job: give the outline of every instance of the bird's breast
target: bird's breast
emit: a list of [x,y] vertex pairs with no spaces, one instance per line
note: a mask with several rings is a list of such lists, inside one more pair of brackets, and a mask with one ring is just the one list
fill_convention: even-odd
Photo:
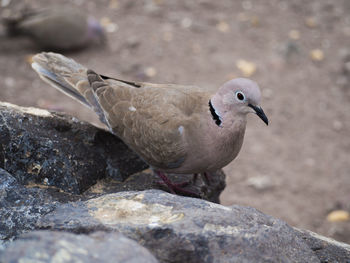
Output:
[[185,173],[199,173],[208,171],[209,172],[218,170],[230,163],[238,154],[241,148],[243,141],[245,129],[245,122],[236,121],[231,127],[223,127],[203,125],[196,127],[196,130],[185,130],[184,135],[186,137],[187,145],[187,154],[186,159],[182,166],[180,167],[178,172]]
[[210,143],[205,147],[208,147],[209,157],[208,164],[210,164],[207,169],[210,171],[214,171],[223,167],[230,163],[230,162],[236,158],[242,146],[244,137],[245,129],[245,122],[237,121],[231,125],[233,126],[219,128],[216,133],[214,132],[210,139]]

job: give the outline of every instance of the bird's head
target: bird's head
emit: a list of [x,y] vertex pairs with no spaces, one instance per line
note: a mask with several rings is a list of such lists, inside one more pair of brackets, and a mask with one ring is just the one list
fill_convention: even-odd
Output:
[[253,81],[248,79],[242,78],[236,78],[238,79],[233,79],[223,84],[221,88],[217,92],[211,99],[212,111],[214,110],[218,117],[223,119],[226,114],[233,116],[239,115],[244,116],[249,113],[255,113],[263,120],[266,125],[268,125],[268,119],[260,105],[261,95],[260,89],[257,84]]
[[104,29],[102,25],[96,19],[92,17],[88,17],[87,23],[88,29],[88,36],[87,34],[88,39],[98,45],[107,43],[106,42],[106,34]]

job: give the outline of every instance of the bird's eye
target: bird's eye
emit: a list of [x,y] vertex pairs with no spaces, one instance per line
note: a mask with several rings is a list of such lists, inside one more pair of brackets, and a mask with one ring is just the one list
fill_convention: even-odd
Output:
[[243,93],[239,91],[237,93],[236,91],[236,96],[237,100],[242,101],[246,100],[245,99],[245,97]]

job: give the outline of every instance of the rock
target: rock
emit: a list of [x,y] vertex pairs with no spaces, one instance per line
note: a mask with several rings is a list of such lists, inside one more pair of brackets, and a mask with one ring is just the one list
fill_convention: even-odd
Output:
[[[89,237],[82,235],[77,236],[50,231],[48,235],[35,233],[26,235],[13,243],[8,244],[2,253],[0,243],[0,262],[7,262],[21,258],[37,260],[30,256],[47,254],[49,258],[44,260],[53,260],[57,254],[64,253],[73,258],[77,257],[76,248],[87,250],[89,255],[106,256],[96,262],[109,262],[110,257],[114,258],[113,251],[118,249],[107,249],[110,242],[119,247],[114,237],[110,238],[107,233],[118,231],[146,247],[157,257],[160,262],[321,262],[347,262],[350,258],[350,246],[318,235],[311,232],[292,228],[282,221],[263,214],[253,208],[237,206],[227,207],[194,198],[176,196],[157,190],[149,190],[140,192],[124,192],[106,195],[85,201],[76,201],[63,204],[56,202],[35,214],[32,210],[31,229],[46,229],[66,231],[77,233],[89,233]],[[3,191],[6,187],[10,193],[15,180],[9,174],[1,173],[1,197],[6,196]],[[49,202],[45,197],[37,196],[27,199],[31,202]],[[0,207],[9,206],[1,198]],[[23,214],[27,214],[29,210],[21,209]],[[1,214],[3,221],[10,221]],[[64,245],[58,240],[64,240]],[[4,229],[2,224],[0,230]],[[97,244],[96,240],[102,243]]]
[[350,213],[348,211],[342,210],[337,209],[330,212],[327,216],[327,221],[332,222],[342,222],[349,221],[350,219]]
[[307,230],[303,230],[295,228],[296,232],[308,245],[315,253],[321,262],[325,262],[329,263],[333,262],[335,263],[339,262],[350,263],[350,245],[333,240],[333,239],[322,236],[315,233]]
[[0,167],[12,174],[22,185],[31,183],[57,187],[66,192],[73,194],[80,194],[96,183],[98,179],[109,177],[122,181],[132,174],[146,169],[148,166],[119,139],[111,134],[105,131],[71,117],[61,114],[33,108],[25,108],[6,103],[0,103]]
[[320,49],[314,49],[310,51],[310,56],[313,61],[322,61],[324,58],[324,52]]
[[78,235],[70,233],[47,231],[35,231],[37,232],[28,233],[24,235],[19,239],[14,242],[2,253],[0,252],[0,262],[65,262],[100,262],[154,263],[158,262],[151,253],[134,241],[129,239],[117,232],[111,233],[98,232],[91,235],[86,235],[82,234]]
[[257,68],[256,64],[253,62],[248,61],[241,59],[239,59],[236,63],[237,68],[240,70],[244,77],[249,77],[253,75],[256,72]]
[[[0,246],[4,241],[8,241],[25,231],[31,230],[36,228],[36,223],[38,219],[45,214],[52,211],[58,203],[58,198],[54,198],[55,194],[49,195],[49,191],[55,192],[56,189],[27,188],[18,183],[14,177],[2,169],[0,169]],[[60,201],[64,201],[74,200],[69,196],[62,194],[60,196]]]
[[141,243],[153,253],[160,262],[320,262],[314,252],[303,239],[298,236],[295,230],[282,221],[263,214],[253,208],[237,206],[226,207],[198,199],[181,197],[156,190],[149,190],[140,192],[124,192],[106,195],[86,201],[65,204],[60,206],[39,220],[38,227],[47,229],[76,232],[90,233],[98,230],[111,231],[119,231],[128,237]]

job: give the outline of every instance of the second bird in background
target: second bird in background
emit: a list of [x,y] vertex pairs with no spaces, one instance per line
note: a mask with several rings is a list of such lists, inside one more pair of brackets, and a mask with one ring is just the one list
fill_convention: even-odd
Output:
[[1,12],[1,20],[6,29],[8,35],[13,36],[26,36],[30,38],[37,44],[39,48],[43,49],[59,51],[64,51],[81,49],[91,45],[97,45],[105,43],[106,39],[105,31],[102,26],[98,21],[81,10],[70,6],[44,8],[40,9],[32,8],[25,5],[17,9],[8,7]]

